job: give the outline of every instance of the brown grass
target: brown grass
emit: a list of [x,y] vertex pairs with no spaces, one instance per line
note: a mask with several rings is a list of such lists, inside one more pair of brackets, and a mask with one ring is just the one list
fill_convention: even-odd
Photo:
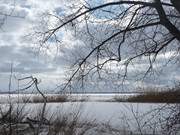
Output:
[[[67,98],[69,97],[65,95],[48,95],[47,97],[46,95],[47,101],[48,103],[52,102],[50,103],[55,102],[66,102],[69,100]],[[35,103],[43,103],[44,101],[43,97],[36,95],[38,96],[34,95],[36,96],[33,96],[30,102]]]
[[149,92],[135,96],[131,97],[127,99],[127,102],[135,102],[150,103],[180,103],[180,91],[169,91],[157,92],[151,91],[153,92]]

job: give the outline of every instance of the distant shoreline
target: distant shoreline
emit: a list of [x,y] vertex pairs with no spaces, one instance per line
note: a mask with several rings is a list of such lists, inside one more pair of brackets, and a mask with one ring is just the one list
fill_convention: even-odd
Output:
[[[44,93],[44,95],[46,98],[47,103],[58,102],[56,103],[63,102],[120,102],[139,103],[180,103],[180,92],[178,91],[171,91],[155,92],[151,91],[151,92],[136,92],[113,93],[100,93],[96,92],[88,93],[74,93],[48,94]],[[0,104],[7,103],[7,101],[12,101],[18,103],[44,103],[45,100],[44,99],[39,93],[18,93],[20,94],[14,93],[10,93],[12,94],[6,93],[2,93],[4,94],[0,94]]]

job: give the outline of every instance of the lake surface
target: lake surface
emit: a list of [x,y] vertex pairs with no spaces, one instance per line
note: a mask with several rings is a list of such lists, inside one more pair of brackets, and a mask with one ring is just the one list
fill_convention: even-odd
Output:
[[[116,96],[128,97],[134,95],[110,94],[72,94],[67,98],[78,98],[80,99],[85,98],[89,99],[85,102],[71,102],[51,103],[47,103],[46,108],[46,117],[49,118],[52,116],[61,115],[66,115],[70,116],[74,114],[79,113],[80,115],[80,119],[83,120],[94,121],[99,124],[103,125],[107,124],[118,129],[122,129],[125,128],[129,130],[135,131],[139,131],[139,127],[141,127],[141,132],[146,133],[160,133],[162,129],[162,123],[167,117],[171,115],[172,111],[172,108],[176,108],[177,104],[165,104],[143,103],[131,103],[113,102],[110,101]],[[20,109],[24,107],[25,112],[27,112],[30,118],[39,113],[42,108],[43,103],[25,103],[27,104],[22,103],[12,102],[14,105]],[[9,95],[4,94],[0,95],[1,107],[2,111],[8,109],[8,100],[14,101],[18,101],[23,97],[29,98],[33,97],[33,94],[18,95],[14,94],[9,96]],[[53,96],[53,94],[50,95]]]
[[[51,116],[60,115],[69,115],[69,116],[77,113],[77,111],[80,115],[80,118],[83,122],[83,120],[94,121],[99,124],[103,125],[107,124],[115,128],[119,129],[123,129],[125,128],[129,130],[137,132],[139,131],[139,127],[144,127],[141,129],[143,133],[152,132],[153,134],[154,130],[155,129],[151,130],[155,125],[156,127],[155,131],[158,133],[161,132],[161,125],[160,121],[162,120],[169,115],[170,111],[165,107],[169,107],[170,106],[166,104],[159,104],[137,103],[128,103],[108,102],[66,102],[62,103],[47,103],[46,110],[46,118],[50,118]],[[24,110],[28,113],[29,117],[32,117],[39,113],[40,109],[42,108],[43,104],[41,103],[33,104],[35,103],[28,103],[27,105],[26,103]],[[23,104],[15,104],[20,108],[25,105]],[[1,104],[2,109],[3,108],[7,108],[7,104],[5,105]]]

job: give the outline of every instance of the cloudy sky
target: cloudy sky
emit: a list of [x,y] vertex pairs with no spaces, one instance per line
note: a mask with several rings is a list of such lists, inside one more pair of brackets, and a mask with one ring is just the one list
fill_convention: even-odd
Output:
[[[60,5],[58,0],[51,0],[47,1],[41,0],[14,0],[16,1],[10,0],[0,0],[0,14],[1,12],[0,19],[1,24],[0,37],[0,61],[1,59],[0,68],[0,90],[8,90],[8,82],[10,74],[11,64],[13,65],[13,76],[19,78],[31,75],[38,78],[42,80],[42,87],[47,89],[51,88],[49,84],[55,85],[59,80],[63,73],[61,69],[62,67],[57,63],[59,62],[52,60],[55,58],[53,55],[49,56],[49,55],[42,52],[38,54],[38,47],[30,40],[26,40],[26,36],[31,33],[32,28],[38,24],[40,19],[40,15],[46,12],[50,13],[55,12],[58,8],[63,6],[63,1]],[[3,13],[11,16],[4,17]],[[16,87],[15,85],[17,82],[14,83],[14,88]]]
[[[0,62],[0,90],[4,91],[8,90],[8,85],[10,74],[11,64],[13,68],[13,78],[19,78],[32,75],[32,76],[36,77],[41,81],[40,85],[42,89],[50,90],[56,87],[56,84],[63,82],[63,78],[65,74],[66,68],[67,65],[72,62],[74,57],[72,52],[63,54],[58,52],[55,46],[48,50],[39,49],[39,47],[36,43],[36,39],[39,38],[32,35],[34,28],[40,29],[43,22],[42,20],[47,18],[43,18],[43,15],[48,13],[49,14],[62,15],[66,13],[74,11],[66,9],[66,6],[72,5],[71,0],[6,0],[0,0]],[[170,66],[167,66],[162,74],[160,80],[156,81],[157,85],[161,85],[166,86],[171,85],[179,80],[180,80],[180,71],[178,65],[174,65],[170,64]],[[66,45],[67,46],[60,51],[62,52],[70,49],[76,51],[80,49],[84,45],[84,41],[73,37],[70,31],[64,31],[63,33],[59,33],[59,35]],[[166,56],[163,55],[157,58],[160,62],[165,59],[170,55],[167,54]],[[56,25],[56,20],[53,18],[48,18],[48,21],[52,24]],[[140,69],[138,68],[130,68],[130,73],[132,74]],[[17,89],[17,83],[16,79],[13,79],[13,89]],[[155,84],[152,78],[144,81],[147,83],[150,84]],[[113,85],[108,85],[107,89],[118,89]],[[105,84],[101,82],[97,84],[97,88],[101,87]],[[85,50],[82,49],[80,55],[84,56]],[[146,61],[141,63],[141,68],[146,65]],[[101,4],[91,0],[91,4]],[[126,84],[129,85],[134,86],[133,81]],[[77,45],[76,49],[72,46]],[[105,19],[103,18],[98,18],[96,15],[97,19]],[[95,89],[90,86],[89,85],[90,89]],[[4,14],[12,16],[4,16]],[[53,46],[54,42],[50,45]]]

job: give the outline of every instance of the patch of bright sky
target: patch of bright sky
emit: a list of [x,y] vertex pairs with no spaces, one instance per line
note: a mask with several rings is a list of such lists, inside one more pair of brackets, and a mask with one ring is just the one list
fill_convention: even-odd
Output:
[[[121,13],[122,11],[123,9],[124,11],[124,6],[122,5],[116,5],[112,6],[108,6],[101,9],[96,12],[94,12],[90,13],[94,16],[95,16],[95,18],[99,19],[103,19],[112,18],[116,16],[116,15]],[[86,5],[89,7],[94,7],[105,4],[106,3],[108,2],[105,0],[99,0],[101,1],[97,0],[88,0]]]

